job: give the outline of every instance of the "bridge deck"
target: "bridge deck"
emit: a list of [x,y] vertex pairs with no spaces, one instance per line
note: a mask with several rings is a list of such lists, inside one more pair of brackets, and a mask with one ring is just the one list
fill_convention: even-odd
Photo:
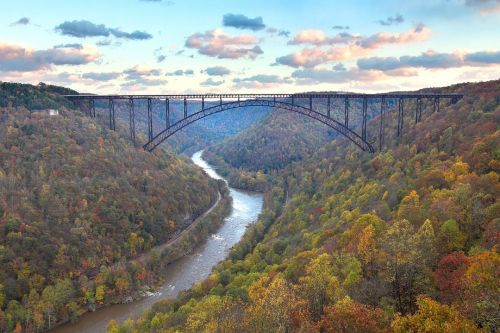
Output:
[[232,93],[212,94],[152,94],[146,95],[146,94],[100,95],[87,94],[71,95],[64,95],[64,97],[71,99],[157,99],[203,99],[218,99],[222,98],[227,99],[247,99],[270,98],[329,98],[403,98],[430,98],[434,97],[447,98],[459,98],[464,96],[460,94],[426,93],[410,93],[404,92],[384,93],[366,94],[341,92],[335,93],[300,93],[292,94],[288,93],[266,94],[256,94],[252,93],[236,94]]

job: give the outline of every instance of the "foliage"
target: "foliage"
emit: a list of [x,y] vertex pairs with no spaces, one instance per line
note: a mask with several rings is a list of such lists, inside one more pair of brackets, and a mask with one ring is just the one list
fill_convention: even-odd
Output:
[[461,316],[459,312],[452,308],[446,305],[440,304],[427,296],[422,296],[417,299],[418,309],[416,313],[412,315],[402,316],[397,316],[393,322],[392,327],[395,332],[436,333],[444,333],[461,332],[466,333],[481,332],[473,322]]
[[[131,329],[140,332],[155,331],[157,326],[166,332],[187,331],[191,318],[208,318],[196,321],[198,331],[249,332],[283,331],[292,332],[338,331],[353,332],[421,331],[452,332],[498,331],[499,278],[498,273],[499,198],[500,85],[498,81],[460,85],[440,89],[446,92],[465,92],[465,97],[457,105],[442,107],[440,113],[428,114],[422,123],[410,127],[412,114],[407,113],[405,120],[405,135],[399,139],[387,140],[388,148],[374,155],[367,154],[342,139],[336,139],[299,161],[266,173],[268,185],[264,210],[257,223],[248,229],[240,244],[233,249],[229,259],[219,264],[207,281],[173,301],[158,305],[134,323]],[[228,173],[235,172],[227,162],[234,158],[243,171],[262,170],[262,160],[234,157],[239,155],[224,155],[223,165]],[[222,330],[215,318],[221,318],[221,303],[230,309],[231,323]],[[396,112],[390,112],[387,118],[386,137],[396,137]],[[252,154],[253,140],[234,143]],[[245,138],[270,134],[246,132],[240,136]],[[214,312],[207,310],[208,301],[216,303]],[[430,113],[432,108],[426,107],[423,112]],[[222,145],[213,151],[224,151]]]
[[[218,185],[185,160],[160,151],[151,154],[133,146],[120,131],[109,131],[75,110],[67,110],[58,93],[67,91],[62,88],[41,85],[34,86],[2,83],[0,92],[7,95],[8,104],[15,100],[19,107],[0,108],[0,331],[12,331],[20,327],[24,331],[42,331],[61,321],[74,320],[84,311],[111,302],[120,302],[128,295],[137,293],[141,286],[154,283],[157,278],[153,266],[132,260],[172,238],[212,205],[217,198]],[[27,109],[19,104],[35,108],[58,108],[59,116],[53,116]]]

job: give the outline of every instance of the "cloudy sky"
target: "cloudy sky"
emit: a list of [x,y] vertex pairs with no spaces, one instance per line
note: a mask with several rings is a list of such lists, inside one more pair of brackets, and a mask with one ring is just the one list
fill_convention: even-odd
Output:
[[43,82],[71,87],[81,92],[104,93],[173,93],[196,92],[289,92],[329,90],[345,90],[363,92],[414,89],[429,86],[439,86],[465,81],[500,79],[500,0],[408,0],[402,1],[262,0],[73,0],[69,1],[53,0],[1,0],[0,26],[0,80],[33,83]]

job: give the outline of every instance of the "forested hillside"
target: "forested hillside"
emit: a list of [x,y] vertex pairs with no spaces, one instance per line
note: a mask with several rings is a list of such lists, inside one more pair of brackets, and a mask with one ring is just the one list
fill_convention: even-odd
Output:
[[[411,126],[400,140],[386,140],[387,148],[381,153],[368,154],[341,138],[332,141],[310,157],[272,174],[273,190],[267,193],[266,207],[257,224],[247,231],[243,240],[232,252],[230,258],[219,265],[210,277],[176,300],[159,303],[136,321],[127,321],[122,327],[110,322],[109,332],[472,332],[496,332],[500,327],[500,258],[498,254],[500,231],[499,177],[500,167],[500,80],[489,82],[453,86],[442,90],[466,94],[460,102],[424,118],[421,124]],[[386,137],[395,138],[394,130],[387,130]],[[411,124],[412,115],[407,114],[406,124]],[[282,212],[280,206],[287,201]]]
[[[75,318],[84,310],[110,302],[119,301],[143,285],[155,281],[154,273],[137,263],[128,265],[127,261],[168,240],[216,201],[218,185],[190,163],[160,150],[150,154],[134,147],[126,136],[122,136],[121,131],[110,131],[89,117],[69,108],[71,104],[59,96],[59,92],[68,93],[63,88],[2,83],[0,88],[1,104],[5,106],[0,108],[0,332],[23,331],[31,332],[45,330],[57,322]],[[60,115],[52,115],[41,109],[56,108]]]
[[207,156],[212,153],[223,157],[225,162],[235,168],[240,168],[251,171],[268,171],[282,168],[292,162],[310,155],[319,147],[327,143],[333,135],[333,130],[314,120],[295,113],[281,110],[276,110],[247,130],[236,136],[232,137],[217,145],[209,148]]

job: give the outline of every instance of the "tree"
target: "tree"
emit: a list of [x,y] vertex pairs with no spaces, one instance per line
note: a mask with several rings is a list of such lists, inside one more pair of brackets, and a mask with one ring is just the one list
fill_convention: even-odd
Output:
[[454,251],[458,251],[462,250],[464,245],[465,237],[461,231],[457,222],[453,219],[449,219],[442,224],[440,228],[438,236],[438,240],[442,253],[449,253]]
[[47,286],[43,291],[42,293],[41,300],[45,315],[46,315],[48,323],[48,328],[51,329],[52,325],[52,324],[55,320],[55,314],[58,303],[57,294],[55,288],[52,286]]
[[403,198],[399,206],[397,213],[397,218],[400,220],[407,219],[414,227],[419,227],[424,220],[424,212],[420,204],[420,198],[416,191],[413,189],[410,193]]
[[464,286],[463,276],[467,268],[469,261],[462,251],[451,253],[443,257],[438,263],[436,271],[434,272],[434,276],[438,290],[439,290],[441,299],[446,302],[450,303],[462,297]]
[[483,326],[491,331],[497,331],[500,327],[500,320],[498,315],[500,312],[500,256],[495,249],[491,251],[485,251],[469,258],[469,265],[463,277],[464,292],[463,301],[461,308],[468,316],[473,318]]
[[4,288],[2,284],[0,284],[0,308],[1,310],[5,301],[5,299]]
[[392,226],[388,229],[383,241],[388,257],[386,270],[384,273],[385,277],[392,287],[392,295],[396,302],[397,310],[402,313],[407,313],[415,310],[415,297],[429,288],[430,280],[426,275],[427,270],[423,262],[419,262],[419,252],[413,240],[414,236],[414,228],[406,219],[399,221],[395,221]]
[[299,279],[299,288],[304,299],[306,299],[309,303],[309,307],[313,320],[318,320],[320,317],[324,306],[328,303],[335,301],[344,293],[337,278],[333,274],[333,267],[331,258],[328,254],[324,253],[311,261],[306,268],[306,275],[300,278]]
[[419,296],[417,299],[418,310],[415,314],[403,316],[397,315],[391,325],[396,333],[451,333],[460,332],[467,333],[482,332],[472,321],[464,317],[457,311],[447,305],[441,304],[433,300],[427,296]]
[[309,321],[308,319],[307,302],[299,298],[290,285],[280,275],[273,278],[264,277],[260,280],[250,287],[249,294],[253,304],[249,307],[245,313],[244,323],[246,329],[242,331],[255,332],[272,332],[283,333],[292,331],[293,328]]
[[369,306],[355,302],[346,296],[346,297],[336,303],[335,305],[326,307],[324,313],[318,325],[321,332],[330,333],[377,333],[390,332],[390,322],[387,314],[384,313],[381,309],[373,308]]
[[104,285],[100,285],[96,287],[95,298],[98,303],[101,304],[103,303],[106,293],[106,288]]
[[416,251],[416,261],[421,263],[425,268],[430,269],[435,266],[437,258],[436,243],[436,239],[433,226],[431,221],[428,218],[420,227],[417,232],[412,238],[412,244]]

